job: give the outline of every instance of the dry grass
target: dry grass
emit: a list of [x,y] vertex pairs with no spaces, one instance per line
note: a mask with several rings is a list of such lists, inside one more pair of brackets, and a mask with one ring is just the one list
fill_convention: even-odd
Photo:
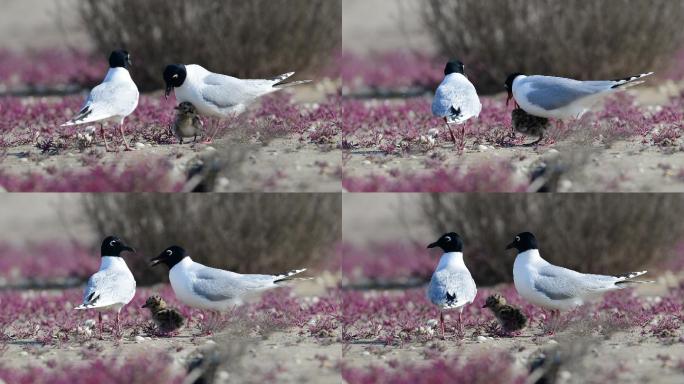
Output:
[[196,261],[242,273],[278,273],[301,267],[312,268],[331,255],[332,249],[341,237],[341,197],[336,194],[206,194],[202,195],[178,194],[159,196],[155,194],[132,195],[128,194],[94,194],[86,196],[83,201],[88,219],[102,237],[113,233],[120,236],[137,250],[138,256],[130,258],[131,270],[136,272],[136,279],[141,285],[153,283],[166,278],[167,272],[162,268],[149,269],[146,265],[148,259],[157,255],[167,247],[174,244],[184,247]]
[[459,195],[436,194],[425,197],[423,201],[424,212],[435,232],[455,231],[463,236],[468,265],[479,284],[486,285],[510,281],[514,252],[503,250],[518,232],[529,231],[535,233],[543,256],[551,262],[585,272],[600,273],[619,273],[652,268],[655,262],[668,256],[684,228],[681,218],[684,213],[684,198],[677,195],[630,194],[510,195],[497,194]]
[[172,63],[198,63],[213,71],[244,77],[269,77],[290,71],[321,70],[330,60],[333,52],[341,47],[341,2],[334,0],[196,0],[191,2],[180,0],[81,0],[78,8],[84,26],[102,54],[108,54],[113,48],[123,47],[131,52],[134,63],[134,76],[143,90],[160,88],[162,84],[161,72],[166,65]]
[[506,74],[518,72],[560,75],[585,79],[610,79],[663,68],[684,42],[684,2],[667,0],[615,0],[595,1],[573,0],[562,1],[552,0],[427,0],[421,3],[420,13],[424,24],[442,55],[459,58],[465,62],[480,91],[486,93],[501,92]]

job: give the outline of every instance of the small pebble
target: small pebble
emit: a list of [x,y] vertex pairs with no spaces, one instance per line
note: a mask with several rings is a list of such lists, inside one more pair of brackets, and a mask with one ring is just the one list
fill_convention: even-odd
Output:
[[142,149],[145,148],[145,144],[143,143],[138,142],[134,144],[134,147],[138,149]]
[[212,345],[216,344],[216,342],[210,339],[211,340],[207,340],[205,343],[205,344]]
[[135,335],[134,341],[137,342],[141,342],[145,341],[145,338],[142,336],[138,336],[140,335],[136,336]]
[[484,336],[477,336],[476,340],[479,342],[482,342],[487,341],[487,338]]
[[555,345],[559,343],[555,340],[552,339],[548,341],[548,345],[549,344]]

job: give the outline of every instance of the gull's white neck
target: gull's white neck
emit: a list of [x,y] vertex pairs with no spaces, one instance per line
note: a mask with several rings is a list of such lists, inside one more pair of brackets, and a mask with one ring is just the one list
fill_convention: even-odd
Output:
[[514,265],[517,264],[532,265],[545,264],[547,263],[541,256],[538,249],[531,249],[526,251],[525,251],[518,254],[514,263]]
[[193,262],[190,256],[185,256],[182,260],[172,267],[171,270],[175,270],[173,269],[179,270],[186,269],[193,265]]
[[107,73],[104,80],[105,82],[110,81],[130,80],[131,78],[130,74],[128,70],[122,67],[117,67],[115,68],[110,68]]
[[463,256],[462,252],[447,252],[442,255],[438,264],[437,269],[450,268],[466,268],[463,260]]
[[127,269],[127,266],[123,258],[114,256],[103,256],[102,258],[101,256],[101,261],[100,270],[102,270],[112,268],[122,268],[122,267]]
[[527,76],[525,75],[517,75],[513,81],[513,82],[512,86],[515,87],[515,84],[527,78]]

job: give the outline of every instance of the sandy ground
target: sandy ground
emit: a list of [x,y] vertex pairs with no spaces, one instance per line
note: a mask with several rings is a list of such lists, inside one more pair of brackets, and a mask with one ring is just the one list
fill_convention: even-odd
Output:
[[[684,344],[677,341],[665,341],[649,335],[641,336],[641,330],[637,328],[599,335],[586,325],[574,323],[552,336],[541,335],[538,327],[525,329],[520,335],[510,338],[493,337],[489,336],[479,337],[473,335],[473,330],[466,329],[466,336],[462,341],[454,335],[447,334],[446,341],[410,342],[400,346],[386,346],[373,340],[355,340],[345,349],[344,358],[346,367],[365,367],[372,365],[388,367],[387,363],[393,359],[401,363],[421,364],[438,356],[458,356],[464,358],[503,351],[515,356],[515,366],[522,372],[526,372],[531,357],[542,348],[560,348],[563,355],[560,371],[561,379],[559,383],[601,382],[605,380],[609,382],[634,383],[681,383],[684,378],[684,371],[677,365],[684,360]],[[663,290],[664,286],[647,288],[641,294],[650,295]],[[617,378],[610,378],[612,373],[620,374]]]
[[426,167],[426,161],[432,157],[443,158],[442,165],[448,169],[458,166],[464,171],[476,166],[493,162],[510,163],[515,171],[514,181],[525,183],[529,181],[529,172],[539,161],[547,156],[564,155],[576,162],[569,173],[565,176],[560,191],[565,192],[602,192],[618,190],[622,192],[684,192],[684,181],[678,176],[684,162],[684,153],[679,149],[665,150],[649,145],[642,144],[640,139],[626,141],[618,141],[609,146],[596,146],[588,149],[568,141],[538,148],[518,147],[504,148],[488,146],[484,147],[476,146],[471,141],[464,152],[459,155],[452,145],[446,144],[432,151],[402,156],[388,155],[373,150],[355,150],[344,168],[347,177],[359,177],[373,174],[388,176],[390,171],[398,170],[402,173],[428,173],[435,168]]
[[[229,192],[258,191],[266,190],[288,192],[300,191],[315,192],[337,192],[341,190],[340,170],[341,162],[341,152],[329,146],[320,146],[301,142],[296,138],[281,138],[272,140],[266,145],[235,142],[228,138],[215,141],[212,145],[173,144],[169,145],[148,145],[130,152],[106,153],[101,145],[94,148],[99,158],[98,164],[115,164],[123,166],[160,158],[168,158],[174,165],[175,179],[185,181],[189,164],[193,164],[199,157],[214,153],[222,164],[217,183],[217,191]],[[77,171],[86,169],[81,160],[81,154],[76,150],[66,151],[58,155],[44,156],[38,148],[27,145],[11,148],[4,159],[0,162],[4,170],[18,175],[30,171],[44,171],[48,168]]]

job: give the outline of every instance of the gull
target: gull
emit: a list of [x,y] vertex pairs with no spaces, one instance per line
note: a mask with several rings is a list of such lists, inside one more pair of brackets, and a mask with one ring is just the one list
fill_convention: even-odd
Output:
[[167,334],[176,331],[184,326],[185,319],[177,310],[168,307],[165,301],[159,295],[155,295],[148,298],[142,308],[148,308],[152,316],[152,318],[160,333]]
[[520,309],[508,304],[505,298],[499,294],[494,294],[487,297],[485,304],[482,308],[489,308],[494,314],[504,332],[509,333],[521,330],[526,326],[527,319]]
[[451,129],[450,124],[455,124],[462,125],[461,138],[462,146],[465,140],[465,128],[464,123],[471,118],[479,116],[482,106],[475,88],[465,75],[463,63],[457,60],[448,62],[444,70],[445,78],[436,90],[432,106],[432,112],[434,116],[443,118],[454,142],[456,145],[456,139]]
[[463,260],[463,241],[459,235],[453,232],[442,235],[435,243],[429,244],[428,248],[440,247],[444,252],[435,271],[432,276],[427,292],[427,297],[432,303],[440,308],[440,326],[443,339],[445,330],[443,311],[450,309],[457,309],[459,313],[459,334],[464,335],[462,316],[463,306],[474,301],[477,292],[475,283]]
[[101,247],[101,263],[99,271],[90,277],[84,292],[82,304],[75,308],[79,310],[84,309],[98,309],[98,319],[100,338],[102,340],[102,311],[109,310],[116,310],[116,333],[120,335],[119,316],[121,308],[130,302],[135,295],[136,285],[135,279],[121,255],[123,251],[135,252],[133,248],[126,246],[118,237],[110,236],[103,240]]
[[[286,88],[312,82],[308,80],[284,83],[282,82],[294,75],[294,71],[269,79],[241,79],[212,72],[199,65],[170,64],[166,67],[163,73],[163,77],[166,85],[166,98],[175,90],[176,99],[180,102],[189,102],[195,107],[200,115],[221,119],[236,116],[244,112],[250,104],[260,97]],[[213,133],[206,141],[209,144],[218,131],[216,128]]]
[[632,280],[648,271],[633,272],[613,276],[605,275],[585,274],[565,268],[553,265],[542,258],[539,251],[537,241],[534,235],[528,232],[524,232],[517,235],[512,243],[508,245],[506,249],[516,249],[518,254],[515,260],[513,270],[514,284],[519,295],[529,302],[543,308],[551,310],[552,318],[558,318],[561,310],[567,310],[582,305],[586,300],[600,295],[606,292],[624,288],[636,283],[647,283],[648,281]]
[[182,146],[183,142],[183,139],[193,137],[193,144],[196,140],[198,135],[202,135],[203,124],[194,106],[188,102],[182,102],[176,108],[176,117],[172,127],[172,131],[174,135],[179,141]]
[[535,75],[527,76],[520,73],[516,73],[509,75],[505,82],[505,86],[508,93],[507,105],[512,97],[516,104],[526,112],[531,115],[544,118],[565,119],[579,119],[604,97],[623,89],[643,83],[642,79],[655,73],[650,72],[617,80],[597,81],[581,81],[567,78]]
[[242,299],[262,291],[278,287],[284,282],[299,279],[292,277],[305,271],[307,269],[299,269],[278,275],[242,274],[209,267],[193,261],[185,250],[178,246],[171,246],[156,257],[150,260],[152,266],[159,264],[165,264],[169,269],[169,278],[173,291],[179,300],[189,306],[219,312],[228,310],[241,303]]
[[111,53],[109,61],[110,68],[101,84],[92,89],[80,111],[70,120],[61,126],[69,126],[99,122],[102,136],[106,151],[110,151],[104,131],[103,123],[108,121],[117,122],[126,150],[132,150],[125,137],[123,127],[124,119],[131,114],[137,108],[139,97],[139,91],[131,77],[128,69],[131,64],[129,52],[122,50],[118,50]]

